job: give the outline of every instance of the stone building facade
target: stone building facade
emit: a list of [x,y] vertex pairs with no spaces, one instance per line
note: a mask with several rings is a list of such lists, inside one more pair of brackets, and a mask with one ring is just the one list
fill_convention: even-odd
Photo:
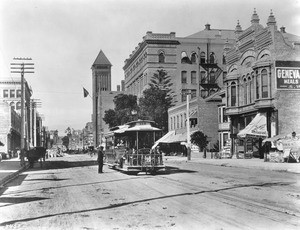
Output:
[[[21,113],[21,79],[16,77],[12,77],[8,78],[8,77],[3,76],[0,80],[0,101],[6,102],[11,108],[13,110],[18,114],[20,115]],[[25,97],[24,104],[24,132],[25,146],[28,148],[31,144],[32,146],[33,138],[33,131],[32,129],[33,125],[31,117],[32,119],[31,101],[32,91],[28,84],[26,80],[25,79],[24,88],[24,99]]]
[[92,94],[93,106],[92,122],[93,126],[93,145],[96,146],[105,142],[104,133],[109,132],[109,126],[103,120],[105,110],[114,109],[114,104],[113,100],[115,96],[119,94],[124,92],[122,91],[124,87],[117,86],[118,91],[111,91],[111,69],[112,65],[101,49],[93,64],[91,68],[92,70],[92,86],[93,90]]
[[261,25],[258,14],[254,11],[251,20],[251,26],[244,30],[238,24],[235,31],[236,35],[236,42],[233,48],[226,51],[227,75],[225,79],[226,87],[226,115],[230,116],[231,125],[232,153],[251,151],[262,157],[262,142],[263,136],[254,136],[248,135],[244,138],[239,138],[239,134],[258,114],[265,118],[265,129],[269,138],[277,134],[287,134],[293,131],[300,132],[300,78],[299,74],[300,68],[300,51],[299,47],[300,37],[286,32],[284,26],[278,30],[276,21],[272,11],[268,17],[266,26]]
[[8,153],[9,149],[13,151],[17,149],[15,148],[20,148],[21,144],[21,116],[6,102],[0,100],[0,140],[4,145],[5,146],[0,146],[0,152]]
[[[205,29],[189,36],[185,37],[176,37],[176,33],[163,34],[147,32],[143,39],[125,62],[124,68],[125,76],[125,90],[129,93],[139,97],[147,86],[151,78],[156,71],[163,68],[171,78],[172,84],[172,90],[175,92],[174,107],[169,109],[169,131],[174,131],[184,138],[186,130],[186,101],[187,95],[190,95],[190,113],[192,117],[191,125],[193,130],[200,130],[207,135],[212,143],[216,143],[219,137],[218,116],[218,104],[222,103],[222,98],[215,94],[223,88],[223,82],[226,75],[226,65],[224,57],[224,47],[230,48],[235,40],[235,34],[234,30],[212,29],[210,25],[206,24]],[[212,124],[208,125],[206,118],[208,118]],[[228,134],[229,129],[225,130]]]

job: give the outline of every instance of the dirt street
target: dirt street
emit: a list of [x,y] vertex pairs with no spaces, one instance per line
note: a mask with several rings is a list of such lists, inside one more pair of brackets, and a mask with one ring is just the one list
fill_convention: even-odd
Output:
[[268,229],[300,229],[300,193],[299,174],[214,166],[202,164],[170,161],[166,162],[168,169],[166,173],[153,176],[144,174],[133,176],[120,173],[105,166],[103,175],[97,173],[96,157],[91,157],[87,155],[65,155],[67,156],[49,159],[44,169],[40,169],[38,164],[32,169],[25,172],[0,190],[0,229],[111,229],[115,230],[128,229]]

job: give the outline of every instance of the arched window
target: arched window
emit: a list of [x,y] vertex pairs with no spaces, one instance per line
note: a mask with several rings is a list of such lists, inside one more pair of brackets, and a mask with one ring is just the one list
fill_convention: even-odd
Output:
[[247,86],[248,88],[247,83],[247,79],[245,78],[243,79],[244,83],[243,81],[244,95],[244,105],[248,104],[247,103]]
[[193,54],[192,52],[191,59],[192,64],[196,63],[197,61],[197,56],[195,52]]
[[215,63],[215,54],[212,52],[210,55],[210,63]]
[[236,101],[237,97],[236,90],[236,83],[234,82],[232,83],[231,84],[231,106],[236,106]]
[[261,76],[261,83],[262,89],[261,87],[262,93],[262,98],[267,98],[269,96],[268,91],[268,73],[266,69],[264,69],[263,71],[262,69]]
[[16,103],[12,102],[10,104],[11,109],[15,110],[15,104]]
[[182,52],[181,55],[181,63],[189,63],[190,62],[188,57],[186,53],[187,52]]
[[253,92],[253,85],[252,76],[251,78],[249,74],[248,77],[248,87],[249,99],[249,103],[252,103],[253,101],[253,94],[252,96]]
[[259,77],[256,71],[256,99],[259,99],[260,91],[259,92],[260,84]]
[[182,71],[181,74],[181,82],[185,84],[186,82],[187,84],[187,71]]
[[16,105],[16,110],[20,110],[21,108],[21,102],[17,102]]
[[159,55],[159,63],[165,63],[165,56],[163,52],[160,52]]
[[200,55],[200,63],[205,63],[205,52],[201,52]]

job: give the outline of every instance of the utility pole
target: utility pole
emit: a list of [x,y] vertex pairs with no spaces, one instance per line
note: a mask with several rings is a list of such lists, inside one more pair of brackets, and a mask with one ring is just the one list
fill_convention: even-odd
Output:
[[31,112],[32,118],[31,120],[33,125],[32,134],[33,135],[32,142],[33,146],[37,147],[38,146],[37,143],[37,124],[36,126],[37,120],[37,112],[36,108],[40,108],[41,106],[41,101],[40,103],[39,99],[32,99],[31,102],[31,107],[32,111]]
[[11,63],[11,73],[20,73],[21,75],[21,152],[25,147],[25,116],[24,112],[25,106],[25,99],[24,80],[24,74],[27,73],[34,73],[33,71],[29,71],[34,69],[33,65],[35,64],[26,62],[25,64],[25,61],[30,61],[33,59],[29,58],[13,58],[13,60],[17,60],[21,62],[19,62]]
[[186,97],[187,105],[186,109],[187,117],[187,160],[191,160],[191,150],[190,133],[190,112],[189,105],[190,97],[190,93],[187,93],[187,99]]

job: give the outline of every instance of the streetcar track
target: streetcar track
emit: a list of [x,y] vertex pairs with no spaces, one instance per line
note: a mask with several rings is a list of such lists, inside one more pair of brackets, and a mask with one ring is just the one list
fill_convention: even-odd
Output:
[[[266,187],[275,186],[290,185],[291,183],[282,182],[266,183],[262,183],[248,184],[222,188],[218,189],[212,189],[208,187],[204,186],[197,185],[186,182],[176,180],[165,176],[163,176],[159,177],[176,183],[181,185],[182,184],[186,185],[193,189],[197,188],[198,189],[203,189],[203,191],[194,192],[192,195],[205,194],[209,194],[211,197],[212,193],[214,193],[214,197],[218,195],[220,199],[230,199],[230,200],[239,202],[243,204],[246,203],[254,208],[258,209],[258,210],[262,208],[265,209],[296,217],[300,217],[300,213],[295,213],[294,211],[269,205],[270,204],[261,204],[252,200],[250,203],[249,198],[248,196],[247,199],[240,197],[235,196],[238,194],[233,195],[229,194],[223,194],[227,192],[225,191],[232,190],[241,188],[254,187]],[[218,192],[223,192],[222,194]]]

